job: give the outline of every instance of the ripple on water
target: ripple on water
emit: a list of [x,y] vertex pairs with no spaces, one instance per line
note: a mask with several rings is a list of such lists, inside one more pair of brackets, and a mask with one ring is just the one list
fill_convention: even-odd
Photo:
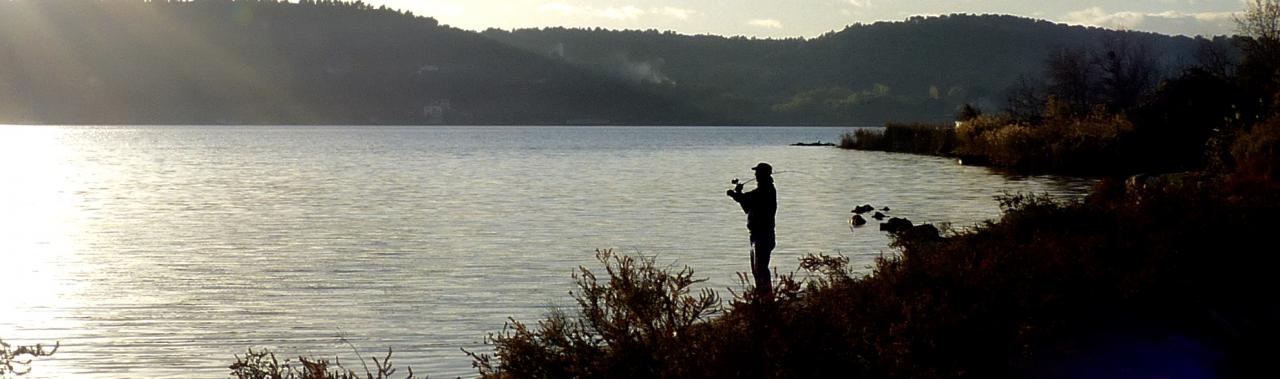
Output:
[[578,265],[593,267],[596,248],[656,255],[661,262],[692,266],[715,289],[737,288],[736,273],[748,270],[745,217],[723,193],[732,177],[750,177],[753,164],[766,160],[779,169],[778,247],[773,264],[783,271],[792,270],[801,255],[817,252],[846,254],[860,268],[888,250],[886,236],[869,228],[851,232],[846,222],[851,208],[862,203],[893,207],[892,214],[918,221],[971,225],[999,215],[993,196],[1006,192],[1038,192],[1077,197],[1091,184],[1088,180],[1048,177],[1007,177],[940,158],[785,146],[796,141],[836,140],[839,128],[195,127],[7,127],[0,129],[0,169],[9,184],[0,188],[0,276],[25,285],[0,314],[0,336],[11,342],[63,342],[56,358],[38,362],[32,377],[223,377],[233,356],[250,347],[268,347],[289,355],[313,354],[353,359],[352,346],[366,357],[395,348],[397,362],[414,366],[416,372],[446,377],[472,374],[469,361],[458,349],[486,351],[480,342],[487,333],[499,331],[508,317],[533,321],[554,306],[569,306],[570,275]]

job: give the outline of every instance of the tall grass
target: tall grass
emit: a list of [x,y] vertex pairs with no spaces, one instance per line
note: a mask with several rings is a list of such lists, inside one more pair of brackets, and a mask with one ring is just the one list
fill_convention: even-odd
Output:
[[954,147],[955,141],[955,131],[952,125],[914,123],[912,124],[889,123],[879,132],[869,129],[860,129],[842,134],[840,147],[848,149],[871,150],[937,155],[948,155]]
[[1099,110],[1086,116],[1072,116],[1064,112],[1049,112],[1040,124],[1030,124],[996,116],[981,116],[964,123],[958,127],[954,154],[968,160],[984,161],[992,165],[1027,172],[1047,172],[1102,174],[1119,173],[1137,170],[1135,152],[1131,147],[1135,128],[1127,118]]
[[1102,174],[1125,173],[1140,170],[1143,162],[1149,162],[1149,157],[1138,157],[1140,150],[1135,139],[1135,125],[1126,117],[1109,113],[1100,108],[1086,115],[1077,115],[1069,111],[1063,103],[1050,98],[1044,118],[1034,124],[1001,116],[977,116],[956,126],[921,124],[889,124],[879,133],[864,128],[843,135],[840,147],[848,149],[873,150],[959,157],[964,161],[986,164],[1028,173],[1049,172],[1080,174]]

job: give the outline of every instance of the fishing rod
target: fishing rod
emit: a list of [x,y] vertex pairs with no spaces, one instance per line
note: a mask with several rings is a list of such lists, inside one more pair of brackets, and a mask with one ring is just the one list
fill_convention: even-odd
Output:
[[[757,180],[753,178],[742,182],[739,178],[735,178],[731,180],[731,184],[736,185],[746,185]],[[772,175],[787,174],[793,173],[798,174],[813,176],[813,175],[801,172],[795,171],[779,171],[772,174]]]

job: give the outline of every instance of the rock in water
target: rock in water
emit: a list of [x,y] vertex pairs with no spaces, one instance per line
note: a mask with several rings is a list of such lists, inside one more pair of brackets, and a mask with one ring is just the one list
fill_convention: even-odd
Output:
[[921,225],[909,228],[902,232],[903,237],[909,240],[921,242],[934,242],[942,240],[940,231],[934,226],[930,224]]
[[852,212],[857,214],[861,214],[869,212],[875,210],[873,209],[875,208],[868,204],[864,204],[855,208]]
[[914,226],[912,222],[904,218],[893,217],[887,222],[880,224],[880,230],[892,233],[902,232],[908,230]]
[[855,215],[849,220],[850,224],[856,227],[859,227],[864,225],[868,222],[860,215]]
[[880,212],[876,212],[872,217],[878,221],[882,221],[887,216]]

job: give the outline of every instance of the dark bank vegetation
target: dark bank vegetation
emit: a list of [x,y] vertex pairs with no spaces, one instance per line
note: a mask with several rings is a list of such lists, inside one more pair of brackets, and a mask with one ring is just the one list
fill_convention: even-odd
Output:
[[717,307],[715,292],[693,290],[696,279],[688,268],[671,272],[650,260],[601,254],[605,277],[584,268],[578,276],[577,309],[559,311],[533,324],[514,319],[503,332],[490,337],[496,354],[475,356],[482,377],[505,378],[546,377],[816,377],[933,378],[972,377],[1176,377],[1195,373],[1221,377],[1246,377],[1270,370],[1280,332],[1280,298],[1274,297],[1274,232],[1280,225],[1280,151],[1280,120],[1272,120],[1244,133],[1229,150],[1229,159],[1237,163],[1223,170],[1102,181],[1086,199],[1070,202],[1032,195],[1003,196],[1001,219],[945,234],[905,232],[893,234],[896,253],[878,258],[869,276],[854,275],[844,257],[810,256],[800,262],[800,274],[780,276],[773,296],[759,299],[749,287],[737,292],[724,308]]
[[[290,359],[281,361],[272,351],[249,349],[244,357],[236,356],[236,362],[228,367],[231,371],[230,376],[240,379],[385,379],[400,378],[395,375],[397,370],[391,362],[392,352],[390,348],[383,358],[372,357],[373,365],[372,369],[361,357],[359,362],[362,372],[346,367],[336,358],[332,361],[320,358],[299,357],[296,362]],[[412,369],[406,367],[407,373],[403,379],[415,379]]]
[[[1052,52],[1044,61],[1042,75],[1024,78],[1009,90],[1003,112],[984,115],[970,108],[961,114],[955,130],[954,148],[937,151],[937,135],[896,133],[910,138],[887,143],[868,132],[856,131],[846,135],[846,147],[955,156],[966,162],[982,163],[1024,172],[1049,172],[1100,175],[1185,171],[1204,168],[1229,147],[1223,144],[1275,114],[1280,102],[1280,50],[1274,32],[1267,32],[1268,24],[1274,25],[1276,16],[1262,19],[1266,7],[1277,7],[1274,1],[1255,2],[1239,22],[1242,35],[1228,44],[1202,41],[1197,64],[1168,73],[1157,63],[1162,53],[1152,46],[1125,36],[1110,36],[1093,50],[1063,49]],[[884,129],[884,136],[892,135],[893,125]]]
[[930,155],[948,155],[956,148],[956,130],[953,125],[943,124],[915,123],[910,124],[898,123],[888,123],[881,129],[862,128],[843,135],[839,147],[847,149],[869,150],[899,152]]

